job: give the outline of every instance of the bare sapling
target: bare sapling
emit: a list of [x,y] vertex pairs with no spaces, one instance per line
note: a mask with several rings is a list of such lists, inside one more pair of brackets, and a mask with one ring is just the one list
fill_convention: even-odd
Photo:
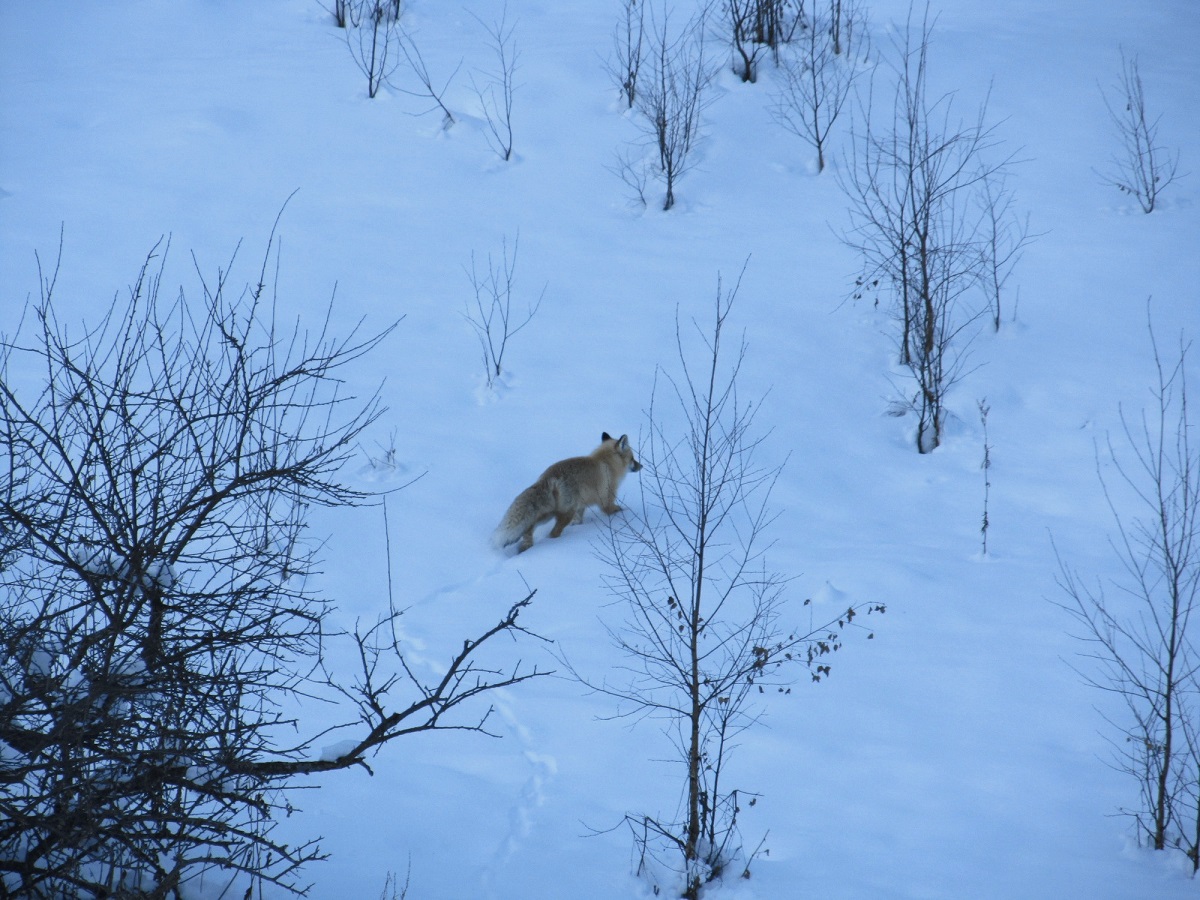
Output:
[[788,695],[797,666],[807,668],[816,682],[830,674],[828,656],[841,648],[841,633],[864,609],[853,606],[817,628],[790,628],[785,579],[767,568],[768,532],[776,516],[769,499],[781,468],[758,461],[768,431],[758,430],[757,407],[740,396],[737,379],[746,355],[745,340],[730,342],[728,319],[738,286],[727,290],[719,279],[712,319],[706,325],[677,323],[678,374],[658,373],[647,416],[648,437],[642,440],[641,504],[630,504],[622,521],[615,522],[599,552],[609,567],[608,584],[627,610],[623,622],[608,627],[612,642],[628,658],[629,683],[583,681],[618,701],[618,715],[659,722],[673,753],[670,761],[679,783],[680,806],[674,816],[634,812],[625,817],[634,835],[639,874],[652,882],[655,893],[668,888],[691,900],[701,897],[705,885],[726,875],[747,876],[753,854],[743,846],[740,835],[740,812],[755,803],[758,795],[732,783],[728,764],[739,737],[760,722],[765,695]]
[[670,12],[665,9],[651,16],[651,31],[636,105],[642,132],[653,147],[654,171],[666,189],[662,209],[670,210],[676,203],[675,189],[678,181],[693,163],[693,152],[700,135],[701,119],[706,103],[706,91],[714,74],[706,52],[705,36],[706,22],[703,11],[677,31],[673,30]]
[[988,532],[990,524],[989,511],[989,504],[991,488],[992,447],[988,441],[988,419],[991,409],[985,398],[977,402],[981,422],[983,439],[983,457],[981,463],[981,468],[983,475],[983,508],[981,520],[981,530],[982,555],[987,557],[988,549]]
[[352,27],[346,29],[346,43],[354,61],[367,80],[368,98],[375,98],[399,65],[396,53],[399,35],[399,20],[398,9],[391,0],[358,0],[351,21]]
[[347,28],[358,24],[355,18],[358,6],[356,0],[332,0],[331,5],[325,7],[333,18],[337,28]]
[[619,90],[627,109],[633,109],[638,93],[638,82],[645,42],[645,0],[623,0],[621,17],[614,29],[613,40],[613,55],[606,68]]
[[471,81],[485,119],[489,144],[502,161],[512,161],[514,142],[513,120],[514,96],[517,86],[515,81],[519,54],[514,38],[515,23],[511,24],[507,21],[508,10],[505,4],[499,19],[489,24],[475,16],[476,20],[486,29],[495,60],[495,69],[478,73],[484,79],[481,84],[472,76]]
[[[940,445],[948,413],[947,395],[963,374],[975,324],[985,313],[989,269],[995,283],[1003,284],[1014,261],[1013,241],[1000,223],[1007,207],[977,199],[989,183],[1000,185],[1013,160],[1012,153],[993,157],[1000,145],[994,125],[988,125],[986,100],[973,119],[959,120],[953,111],[953,94],[931,99],[928,92],[928,59],[930,24],[927,18],[918,27],[911,20],[893,46],[892,65],[897,80],[889,120],[881,125],[873,115],[873,91],[866,97],[838,180],[850,201],[851,227],[843,239],[862,256],[863,270],[856,282],[856,298],[874,290],[891,298],[889,308],[895,320],[898,363],[906,369],[914,386],[897,408],[917,414],[916,447],[925,454]],[[1008,253],[1000,262],[991,256],[995,247]],[[987,224],[989,212],[995,216],[990,232]]]
[[1103,456],[1116,472],[1116,480],[1106,479],[1098,463],[1101,484],[1112,515],[1115,534],[1110,541],[1122,572],[1111,581],[1117,596],[1109,597],[1102,583],[1090,584],[1059,557],[1058,582],[1067,598],[1059,605],[1075,619],[1084,648],[1077,669],[1087,683],[1120,699],[1123,710],[1106,714],[1116,768],[1130,775],[1137,787],[1137,803],[1123,810],[1133,821],[1139,844],[1158,850],[1180,849],[1200,869],[1200,745],[1197,679],[1200,675],[1200,622],[1192,619],[1200,614],[1200,453],[1188,407],[1187,343],[1181,339],[1178,356],[1164,360],[1151,329],[1156,379],[1151,407],[1134,416],[1121,411],[1120,449],[1109,439]]
[[1026,248],[1038,235],[1031,234],[1028,213],[1023,220],[1016,217],[1015,210],[1015,194],[1008,185],[1009,175],[1005,170],[985,173],[977,197],[983,216],[981,230],[983,245],[980,269],[981,282],[989,301],[993,330],[999,331],[1003,320],[1004,294],[1011,275]]
[[768,51],[777,61],[782,47],[791,40],[796,32],[807,27],[803,0],[722,0],[733,53],[733,71],[745,82],[756,83],[761,56]]
[[758,74],[759,56],[769,48],[760,40],[759,21],[763,0],[724,0],[726,19],[729,26],[734,58],[733,70],[743,82],[752,83],[757,81]]
[[1158,134],[1161,116],[1153,116],[1148,109],[1137,56],[1128,57],[1121,51],[1121,71],[1112,95],[1102,89],[1102,95],[1120,145],[1112,157],[1108,171],[1102,175],[1105,182],[1136,198],[1143,212],[1150,214],[1158,204],[1160,192],[1178,178],[1179,153],[1172,154],[1160,144]]
[[509,251],[507,237],[503,238],[499,259],[488,253],[485,269],[480,269],[475,253],[471,254],[470,267],[465,270],[473,290],[464,315],[479,340],[487,385],[490,389],[502,375],[505,354],[511,339],[528,325],[540,307],[546,288],[543,288],[536,301],[526,306],[523,313],[514,307],[514,287],[519,245],[519,232]]
[[412,90],[398,88],[403,94],[427,99],[434,104],[424,112],[440,111],[442,115],[442,129],[448,129],[456,123],[455,117],[443,99],[446,91],[461,67],[461,62],[439,87],[436,86],[413,35],[408,32],[401,30],[398,38],[397,45],[409,68],[421,86],[421,90]]
[[806,141],[817,152],[817,172],[823,172],[826,166],[826,149],[830,134],[850,95],[854,82],[862,71],[866,50],[865,14],[852,4],[848,11],[854,18],[856,28],[864,37],[860,40],[861,58],[850,53],[841,54],[835,50],[831,29],[820,19],[814,21],[780,54],[781,86],[774,99],[772,112],[777,121],[787,130]]

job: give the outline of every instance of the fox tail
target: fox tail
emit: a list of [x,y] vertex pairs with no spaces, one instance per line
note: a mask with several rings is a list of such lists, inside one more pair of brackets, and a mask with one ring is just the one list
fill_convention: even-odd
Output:
[[[492,534],[491,542],[496,549],[501,549],[517,542],[528,529],[537,522],[541,511],[538,484],[522,492],[512,503],[501,521]],[[549,487],[551,498],[557,491],[557,485],[552,483]]]

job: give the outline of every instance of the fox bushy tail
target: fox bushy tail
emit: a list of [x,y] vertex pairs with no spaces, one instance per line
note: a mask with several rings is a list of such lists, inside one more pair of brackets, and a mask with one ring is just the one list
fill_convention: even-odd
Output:
[[559,486],[556,479],[551,479],[546,485],[535,484],[517,496],[492,534],[492,543],[495,548],[502,549],[520,540],[524,533],[545,516],[552,513],[559,493]]
[[529,521],[522,519],[515,503],[514,503],[494,531],[491,538],[492,545],[497,549],[502,549],[518,541],[529,525]]

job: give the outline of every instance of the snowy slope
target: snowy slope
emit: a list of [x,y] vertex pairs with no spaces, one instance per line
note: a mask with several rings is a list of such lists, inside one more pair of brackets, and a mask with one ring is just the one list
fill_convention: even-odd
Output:
[[[711,891],[722,898],[1133,898],[1195,896],[1197,886],[1174,861],[1136,850],[1118,809],[1135,802],[1135,784],[1111,768],[1101,712],[1114,709],[1070,668],[1078,647],[1060,610],[1052,539],[1072,566],[1105,579],[1120,569],[1106,541],[1111,522],[1096,475],[1096,444],[1150,398],[1147,297],[1163,344],[1200,333],[1200,175],[1173,184],[1150,217],[1098,178],[1113,142],[1098,85],[1116,77],[1120,48],[1139,55],[1151,105],[1163,113],[1163,142],[1182,151],[1184,172],[1200,166],[1200,7],[1190,0],[944,1],[933,37],[930,77],[969,111],[990,91],[990,115],[1019,157],[1016,200],[1038,234],[1013,277],[1021,292],[1015,318],[976,339],[946,444],[925,458],[913,450],[910,420],[886,416],[895,370],[885,314],[846,299],[858,262],[837,236],[848,220],[834,170],[816,176],[809,148],[770,119],[771,70],[751,86],[725,71],[715,84],[696,167],[680,182],[676,210],[640,209],[608,167],[636,131],[604,72],[619,3],[508,0],[520,53],[513,162],[491,152],[469,74],[493,65],[482,24],[499,16],[502,0],[410,0],[406,14],[435,79],[463,66],[445,95],[459,122],[446,132],[420,101],[388,89],[372,100],[331,20],[316,0],[130,0],[117,4],[0,2],[0,331],[10,331],[37,282],[34,251],[49,259],[65,233],[58,299],[85,319],[99,315],[161,234],[171,234],[170,280],[192,285],[191,251],[207,271],[225,265],[240,238],[240,277],[250,280],[282,203],[281,316],[317,323],[335,289],[338,320],[377,329],[405,316],[383,350],[353,372],[359,393],[380,384],[388,410],[349,481],[386,488],[423,476],[389,500],[391,562],[416,657],[434,666],[533,587],[538,593],[525,624],[557,644],[513,647],[529,662],[556,669],[555,651],[598,677],[621,663],[602,626],[621,622],[594,550],[598,518],[515,559],[486,541],[508,502],[552,460],[589,451],[604,430],[638,439],[656,365],[674,366],[674,315],[707,317],[719,274],[730,281],[750,259],[731,321],[750,346],[740,386],[763,401],[766,462],[788,462],[776,490],[771,566],[788,577],[796,620],[862,601],[888,604],[872,641],[850,637],[829,678],[770,704],[733,759],[733,780],[764,797],[741,821],[748,842],[769,834],[752,879]],[[410,898],[641,898],[624,813],[673,811],[680,791],[657,726],[609,720],[613,702],[557,676],[526,684],[497,698],[497,740],[464,733],[419,736],[384,750],[372,768],[327,776],[284,827],[298,839],[321,833],[332,860],[309,871],[318,900],[378,897],[387,874],[411,868]],[[517,291],[544,304],[509,349],[505,389],[489,394],[464,310],[470,288],[463,267],[519,237]],[[386,607],[385,539],[380,508],[321,513],[313,529],[329,536],[323,586],[349,625]],[[992,457],[988,556],[980,554],[983,436],[975,403],[987,397]],[[895,0],[868,3],[877,47],[908,8]],[[394,470],[368,463],[394,447]]]

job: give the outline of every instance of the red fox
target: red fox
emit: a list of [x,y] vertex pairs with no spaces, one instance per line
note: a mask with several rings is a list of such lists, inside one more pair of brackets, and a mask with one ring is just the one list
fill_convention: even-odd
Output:
[[535,483],[516,497],[492,537],[493,546],[502,548],[520,540],[518,552],[522,552],[532,547],[534,527],[553,518],[557,521],[548,536],[558,538],[568,523],[582,521],[586,506],[597,505],[610,516],[621,509],[615,502],[617,489],[626,473],[639,471],[642,467],[631,450],[627,434],[616,440],[604,432],[601,445],[588,456],[569,458],[555,463],[545,470]]

